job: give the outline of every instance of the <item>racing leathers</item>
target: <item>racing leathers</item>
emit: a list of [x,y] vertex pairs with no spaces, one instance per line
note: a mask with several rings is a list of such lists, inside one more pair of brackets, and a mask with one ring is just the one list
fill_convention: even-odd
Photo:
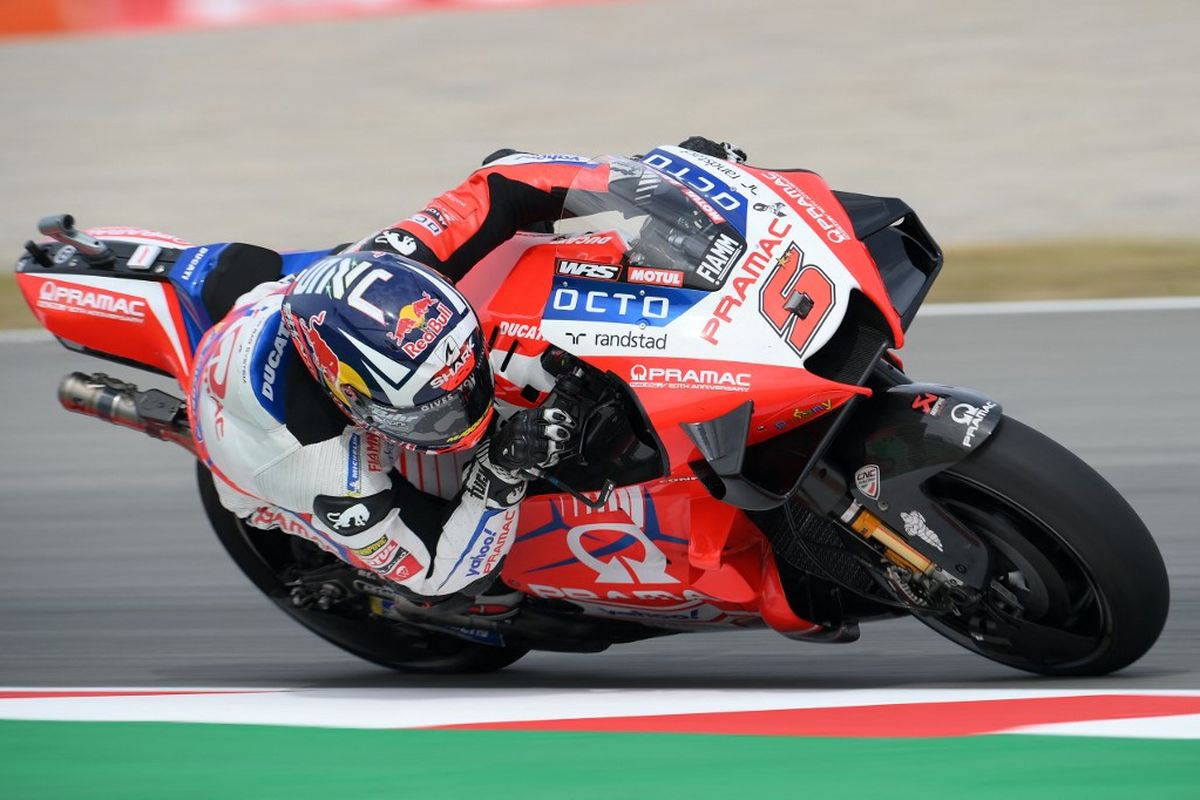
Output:
[[[212,470],[222,503],[253,527],[279,530],[305,538],[346,562],[425,597],[471,592],[484,586],[514,542],[520,503],[527,481],[555,459],[545,459],[545,448],[510,439],[490,460],[488,438],[473,451],[431,454],[398,448],[378,434],[353,426],[303,369],[280,320],[286,281],[261,286],[241,299],[225,319],[206,336],[197,355],[189,405],[201,455]],[[422,210],[346,249],[391,251],[433,267],[454,281],[520,229],[559,218],[568,188],[613,192],[620,175],[611,175],[608,164],[576,156],[497,151],[461,185],[431,200]],[[549,391],[554,382],[534,364],[517,361],[513,382]],[[529,419],[491,436],[536,431],[543,437],[556,426],[551,416],[533,425]]]
[[[495,431],[473,451],[430,454],[399,448],[383,436],[354,426],[306,372],[281,321],[281,306],[289,280],[262,285],[238,300],[233,310],[207,334],[197,353],[189,404],[201,455],[212,470],[221,503],[252,526],[298,535],[355,567],[369,570],[416,595],[428,597],[473,592],[486,585],[515,539],[519,502],[537,469],[520,469],[530,448],[517,441],[495,450],[500,466],[489,459],[489,441],[510,431]],[[456,281],[478,260],[525,225],[558,217],[567,188],[580,179],[605,189],[608,168],[579,157],[510,154],[473,173],[464,184],[434,199],[420,212],[349,249],[392,250],[429,265]],[[524,383],[540,381],[522,375]]]

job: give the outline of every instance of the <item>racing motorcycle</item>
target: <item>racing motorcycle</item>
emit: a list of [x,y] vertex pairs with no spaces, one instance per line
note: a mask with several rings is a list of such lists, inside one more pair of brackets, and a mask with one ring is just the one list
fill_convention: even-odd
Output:
[[[500,620],[414,604],[374,574],[330,556],[303,515],[279,516],[276,531],[251,527],[219,505],[208,468],[198,462],[199,489],[211,526],[241,570],[282,610],[321,637],[360,657],[398,670],[442,672],[499,670],[532,649],[585,652],[665,634],[766,626],[798,642],[845,643],[857,640],[862,622],[912,615],[945,637],[994,661],[1046,675],[1099,675],[1128,666],[1154,645],[1168,613],[1168,584],[1161,555],[1143,523],[1113,487],[1070,452],[1004,413],[999,401],[967,388],[912,381],[896,353],[943,263],[941,251],[912,210],[898,199],[835,191],[811,171],[762,169],[665,146],[636,159],[606,158],[610,189],[598,193],[588,167],[567,194],[559,224],[521,232],[489,255],[459,285],[476,310],[487,338],[501,414],[547,402],[571,409],[581,423],[578,447],[530,491],[506,536],[516,539],[502,567],[502,580],[526,595],[515,616]],[[247,289],[318,264],[352,284],[355,254],[328,249],[282,253],[243,243],[192,244],[167,234],[124,228],[77,230],[69,214],[41,220],[45,242],[28,242],[16,268],[21,289],[41,324],[72,350],[173,377],[188,395],[194,348]],[[58,388],[62,405],[196,450],[184,400],[104,375],[71,373]],[[413,308],[405,335],[429,336],[429,314]],[[256,367],[273,370],[269,347]]]

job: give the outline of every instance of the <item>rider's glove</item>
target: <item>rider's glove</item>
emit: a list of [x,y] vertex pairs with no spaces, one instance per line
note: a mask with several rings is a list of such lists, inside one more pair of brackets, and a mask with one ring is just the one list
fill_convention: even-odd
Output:
[[679,146],[702,154],[743,164],[747,158],[745,151],[728,142],[719,142],[700,136],[692,136],[679,144]]
[[522,480],[530,480],[541,476],[543,471],[555,465],[571,443],[576,424],[568,413],[559,408],[537,408],[519,411],[505,422],[491,440],[489,448],[489,459],[494,468]]

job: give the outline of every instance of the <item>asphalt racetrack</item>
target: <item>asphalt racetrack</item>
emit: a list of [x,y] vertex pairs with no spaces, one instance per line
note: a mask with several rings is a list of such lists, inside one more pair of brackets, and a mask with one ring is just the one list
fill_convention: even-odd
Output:
[[1200,430],[1196,423],[1193,339],[1200,326],[1200,310],[918,317],[904,352],[909,373],[919,379],[973,386],[1000,400],[1006,411],[1071,447],[1117,486],[1146,521],[1163,551],[1171,577],[1172,611],[1156,648],[1134,666],[1110,678],[1058,682],[1026,675],[960,650],[911,620],[865,625],[860,642],[842,646],[795,643],[766,631],[680,636],[612,648],[599,655],[533,654],[494,676],[429,678],[397,675],[341,653],[285,618],[242,577],[206,526],[195,490],[190,457],[180,449],[59,409],[54,393],[60,376],[73,369],[102,370],[141,382],[147,375],[69,353],[52,342],[0,344],[0,369],[5,377],[0,433],[0,686],[248,686],[490,688],[764,688],[1012,687],[1156,689],[1200,687],[1200,551],[1192,502],[1200,485]]

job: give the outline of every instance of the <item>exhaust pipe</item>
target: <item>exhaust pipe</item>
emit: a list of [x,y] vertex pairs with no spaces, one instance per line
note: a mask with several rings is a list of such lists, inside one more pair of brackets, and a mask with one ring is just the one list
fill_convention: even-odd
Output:
[[65,409],[145,433],[149,436],[180,445],[195,455],[196,449],[184,401],[157,389],[139,391],[136,385],[118,380],[102,373],[89,374],[74,371],[63,378],[58,389],[58,399]]

